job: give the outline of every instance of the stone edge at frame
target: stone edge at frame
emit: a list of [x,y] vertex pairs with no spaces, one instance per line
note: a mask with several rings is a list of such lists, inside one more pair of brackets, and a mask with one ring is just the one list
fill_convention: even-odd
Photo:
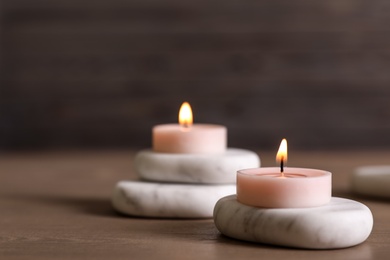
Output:
[[375,197],[380,198],[390,199],[390,165],[374,165],[370,166],[364,166],[356,168],[352,176],[351,181],[351,188],[353,192],[357,194]]

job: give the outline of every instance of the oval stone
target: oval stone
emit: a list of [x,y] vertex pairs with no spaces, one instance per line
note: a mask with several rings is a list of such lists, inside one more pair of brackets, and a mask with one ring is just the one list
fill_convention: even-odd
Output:
[[235,193],[236,186],[234,184],[224,185],[203,185],[181,184],[169,184],[134,181],[120,181],[116,186],[113,193],[112,200],[113,207],[118,211],[125,214],[133,216],[168,218],[211,218],[213,215],[213,209],[217,201],[223,197]]
[[242,240],[280,246],[313,249],[332,249],[350,247],[361,243],[367,239],[371,232],[373,225],[373,219],[372,214],[368,207],[358,202],[342,198],[332,197],[330,203],[324,206],[308,208],[259,208],[244,205],[238,202],[235,195],[231,195],[223,198],[218,201],[214,209],[214,222],[218,230],[226,236]]
[[136,172],[140,178],[146,180],[164,182],[191,183],[216,184],[222,184],[235,183],[237,170],[249,168],[255,168],[260,166],[260,160],[258,155],[254,152],[242,149],[229,148],[225,153],[217,154],[184,154],[162,153],[155,152],[151,150],[143,150],[136,155],[134,163]]

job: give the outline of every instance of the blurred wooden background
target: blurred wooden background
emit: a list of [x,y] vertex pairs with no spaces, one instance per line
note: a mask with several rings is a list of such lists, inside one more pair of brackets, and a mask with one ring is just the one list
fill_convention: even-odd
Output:
[[3,0],[1,8],[0,35],[1,56],[0,121],[0,149],[92,147],[149,147],[152,125],[176,121],[178,109],[182,101],[187,100],[192,104],[197,122],[225,124],[229,130],[229,144],[236,147],[277,148],[282,137],[288,137],[290,146],[305,149],[348,148],[390,148],[390,2],[386,0],[336,0],[322,1],[300,0],[261,0],[251,1],[229,0],[166,1],[149,0]]

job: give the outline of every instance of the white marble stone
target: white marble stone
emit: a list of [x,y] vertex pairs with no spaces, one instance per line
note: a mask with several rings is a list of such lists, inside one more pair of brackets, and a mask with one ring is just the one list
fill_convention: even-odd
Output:
[[379,197],[384,198],[390,198],[390,166],[386,165],[379,165],[377,166],[368,166],[360,167],[356,169],[352,176],[352,190],[356,193],[364,195]]
[[211,218],[213,215],[213,209],[217,201],[223,197],[235,193],[236,188],[234,184],[222,185],[204,185],[182,184],[168,184],[137,181],[122,181],[116,184],[112,198],[112,203],[115,209],[119,212],[133,216],[168,218]]
[[214,221],[217,228],[224,235],[241,240],[281,246],[314,249],[332,249],[349,247],[361,243],[367,239],[371,232],[373,224],[373,218],[371,212],[368,207],[358,202],[346,199],[333,197],[328,205],[309,208],[278,208],[274,209],[250,207],[237,202],[236,195],[231,195],[223,198],[217,202],[214,211]]
[[184,154],[158,153],[151,150],[143,150],[136,155],[134,163],[136,173],[143,179],[152,181],[167,182],[190,183],[223,184],[236,183],[236,171],[242,169],[260,167],[260,160],[257,154],[251,151],[240,149],[229,148],[225,153],[219,154]]

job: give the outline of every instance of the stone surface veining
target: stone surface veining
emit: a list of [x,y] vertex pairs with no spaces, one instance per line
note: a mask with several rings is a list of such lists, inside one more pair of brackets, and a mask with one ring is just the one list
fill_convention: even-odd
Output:
[[333,196],[329,204],[320,207],[304,208],[278,208],[274,209],[250,207],[239,203],[236,199],[236,195],[230,195],[219,200],[214,209],[214,221],[217,228],[223,235],[242,240],[282,246],[313,249],[330,249],[350,247],[356,245],[365,241],[370,234],[373,226],[373,219],[372,214],[368,207],[356,201],[334,197]]

